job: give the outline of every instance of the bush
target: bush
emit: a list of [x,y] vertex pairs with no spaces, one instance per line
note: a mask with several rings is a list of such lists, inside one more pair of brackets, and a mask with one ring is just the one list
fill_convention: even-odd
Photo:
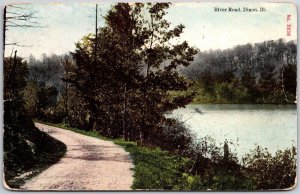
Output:
[[254,151],[243,158],[243,164],[246,168],[245,171],[248,176],[253,178],[256,184],[258,190],[275,189],[289,189],[295,185],[296,175],[296,159],[297,155],[295,147],[281,151],[276,152],[275,156],[273,156],[269,153],[267,149],[263,149],[258,146]]
[[170,151],[170,152],[179,154],[180,155],[185,154],[188,150],[193,141],[193,136],[190,131],[190,130],[185,127],[182,122],[179,121],[174,119],[166,119],[160,129],[155,133],[151,134],[151,138],[149,142],[155,146],[157,146],[164,150]]

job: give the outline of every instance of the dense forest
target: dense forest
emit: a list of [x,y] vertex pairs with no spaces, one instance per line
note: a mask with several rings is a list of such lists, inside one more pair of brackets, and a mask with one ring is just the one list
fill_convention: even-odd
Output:
[[[192,133],[180,121],[164,117],[166,113],[193,102],[210,103],[293,103],[296,99],[296,46],[294,42],[286,42],[281,39],[254,44],[240,45],[232,49],[201,52],[184,41],[174,44],[173,40],[181,36],[185,27],[181,24],[170,29],[171,24],[165,19],[170,3],[136,3],[132,5],[125,3],[118,3],[104,16],[105,26],[97,29],[95,33],[86,35],[77,43],[75,50],[62,56],[52,55],[43,55],[41,59],[36,59],[32,56],[26,61],[17,57],[5,58],[4,64],[5,114],[5,162],[7,174],[13,168],[8,165],[13,159],[14,150],[21,150],[14,141],[28,145],[27,139],[37,145],[35,141],[21,136],[31,136],[24,126],[34,129],[32,118],[47,122],[60,123],[89,131],[95,131],[108,138],[121,138],[125,140],[137,142],[138,146],[158,147],[175,155],[189,158],[193,163],[181,168],[181,176],[188,174],[192,190],[204,190],[210,188],[217,190],[251,190],[288,188],[294,185],[296,149],[280,151],[274,156],[258,147],[242,161],[238,161],[234,154],[229,151],[227,141],[222,148],[205,138],[195,143]],[[63,147],[58,141],[50,151],[63,153]],[[36,138],[43,142],[52,141]],[[165,189],[175,189],[168,185]],[[17,135],[21,140],[14,139]],[[18,132],[20,126],[23,131]],[[265,169],[270,171],[264,174]],[[275,172],[278,176],[272,176]]]
[[182,73],[195,82],[190,92],[194,91],[198,94],[193,101],[200,103],[267,103],[278,104],[293,103],[296,99],[296,67],[297,47],[295,41],[286,42],[282,39],[278,39],[254,44],[239,45],[231,49],[223,50],[217,50],[206,52],[199,52],[190,66],[181,70]]

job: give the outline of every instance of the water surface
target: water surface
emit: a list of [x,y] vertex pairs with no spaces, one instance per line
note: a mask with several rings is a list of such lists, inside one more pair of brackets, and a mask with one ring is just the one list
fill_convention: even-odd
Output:
[[191,129],[196,136],[201,138],[208,135],[214,138],[217,144],[222,146],[225,140],[229,140],[234,144],[229,147],[238,153],[239,158],[245,154],[248,153],[258,145],[269,150],[273,154],[279,149],[290,148],[297,145],[297,112],[296,105],[253,105],[207,104],[194,104],[173,111],[171,116],[175,117],[184,122],[187,127]]

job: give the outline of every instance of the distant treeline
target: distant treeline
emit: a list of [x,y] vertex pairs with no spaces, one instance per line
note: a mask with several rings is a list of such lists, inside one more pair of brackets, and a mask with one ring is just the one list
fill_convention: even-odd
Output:
[[39,87],[44,86],[48,86],[48,87],[52,86],[56,88],[57,92],[61,94],[64,90],[64,84],[62,80],[65,74],[65,69],[63,65],[64,60],[67,55],[57,55],[53,54],[49,56],[46,55],[46,54],[42,54],[41,59],[36,59],[35,57],[31,55],[27,60],[28,64],[29,74],[27,79],[36,82],[36,83]]
[[[27,85],[24,91],[23,96],[25,100],[25,107],[29,115],[36,118],[42,119],[44,115],[46,115],[55,110],[57,111],[57,107],[60,106],[61,100],[65,90],[65,85],[62,79],[65,75],[65,69],[63,64],[66,59],[70,60],[70,56],[66,55],[54,55],[48,56],[43,53],[41,59],[37,59],[32,56],[29,57],[28,62],[28,70]],[[57,117],[61,117],[61,115],[56,113]]]
[[198,103],[287,103],[293,103],[296,99],[296,67],[297,47],[295,41],[286,42],[282,39],[253,44],[239,45],[231,49],[223,50],[217,50],[206,52],[199,52],[190,66],[183,68],[181,72],[189,78],[196,81],[195,83],[189,92],[196,91],[197,95],[194,101]]

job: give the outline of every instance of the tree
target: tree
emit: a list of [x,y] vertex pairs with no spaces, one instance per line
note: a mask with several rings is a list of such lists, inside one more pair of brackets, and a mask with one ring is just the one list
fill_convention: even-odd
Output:
[[43,85],[38,88],[38,94],[37,92],[38,98],[38,102],[39,109],[48,109],[55,106],[57,102],[57,98],[58,92],[56,88],[52,86],[47,86]]
[[140,124],[142,127],[141,141],[146,140],[147,142],[147,136],[151,136],[151,132],[157,133],[156,129],[160,129],[159,125],[162,125],[164,120],[163,114],[178,107],[182,106],[191,101],[192,97],[188,96],[171,97],[168,93],[169,90],[178,91],[187,89],[188,85],[188,81],[178,73],[177,68],[179,65],[188,66],[192,60],[197,51],[189,46],[187,42],[184,41],[180,43],[172,44],[170,43],[172,39],[180,37],[185,27],[181,24],[170,30],[170,23],[166,20],[164,18],[170,5],[169,3],[158,3],[156,4],[147,4],[146,7],[149,15],[147,20],[141,16],[140,23],[142,23],[143,29],[141,34],[148,34],[144,40],[144,45],[141,50],[142,58],[146,66],[146,74],[142,82],[141,92],[144,100],[143,106],[142,117],[145,117],[144,122]]
[[29,80],[24,90],[24,94],[23,96],[25,104],[25,106],[24,104],[26,110],[29,115],[29,116],[34,117],[38,115],[36,115],[38,112],[38,105],[39,101],[38,96],[38,87],[36,82],[31,80]]
[[283,69],[282,74],[282,87],[283,91],[285,94],[285,99],[287,102],[294,101],[295,101],[297,85],[297,76],[296,65],[290,64],[289,64]]
[[4,57],[5,51],[5,47],[9,45],[19,46],[23,46],[25,45],[20,45],[17,41],[9,42],[6,41],[6,31],[8,31],[10,27],[11,28],[28,28],[35,27],[33,28],[42,27],[36,20],[35,22],[35,16],[36,12],[32,11],[21,5],[8,5],[4,7],[3,20],[3,59]]
[[[188,86],[188,82],[177,72],[176,68],[181,65],[187,66],[193,59],[193,55],[196,54],[196,50],[192,48],[185,42],[177,44],[171,44],[170,41],[174,38],[179,37],[185,26],[179,25],[169,31],[170,23],[163,18],[166,14],[166,10],[171,5],[167,3],[150,4],[136,4],[132,7],[127,4],[117,4],[112,11],[109,12],[106,18],[108,25],[112,28],[115,35],[121,37],[125,45],[123,45],[124,53],[124,61],[129,64],[123,63],[124,70],[131,66],[138,70],[139,68],[132,65],[137,60],[144,64],[145,72],[141,79],[140,71],[135,72],[136,76],[132,80],[137,80],[139,87],[135,93],[136,97],[143,100],[139,102],[142,109],[135,108],[133,112],[140,114],[139,122],[136,127],[139,128],[140,138],[141,142],[148,138],[153,131],[161,126],[164,119],[163,114],[168,111],[184,105],[191,100],[191,96],[171,97],[168,93],[169,90],[186,90]],[[146,10],[147,15],[142,15],[142,10]],[[130,76],[135,75],[131,73]]]
[[[153,137],[163,133],[163,125],[166,120],[164,113],[168,111],[184,105],[191,101],[191,96],[185,96],[173,97],[169,95],[168,91],[173,90],[186,90],[189,84],[187,79],[178,73],[177,67],[181,65],[187,66],[193,59],[196,50],[188,45],[185,41],[175,44],[170,42],[172,39],[180,36],[184,29],[184,25],[179,25],[170,30],[170,23],[164,19],[166,9],[171,5],[167,3],[144,4],[140,3],[131,4],[123,3],[118,3],[110,10],[105,18],[106,22],[106,26],[99,29],[98,34],[96,39],[91,35],[84,37],[81,42],[76,45],[76,49],[73,55],[74,63],[68,65],[68,73],[64,79],[79,94],[79,98],[84,100],[87,107],[88,123],[89,129],[93,129],[101,131],[105,135],[116,137],[121,136],[126,139],[138,140],[142,142],[150,143]],[[97,45],[96,52],[93,45]]]
[[5,58],[4,61],[4,101],[7,101],[20,100],[21,96],[21,92],[24,88],[26,85],[26,78],[28,74],[28,70],[26,61],[25,63],[22,58],[17,57],[17,51],[15,51],[15,54],[13,58]]

